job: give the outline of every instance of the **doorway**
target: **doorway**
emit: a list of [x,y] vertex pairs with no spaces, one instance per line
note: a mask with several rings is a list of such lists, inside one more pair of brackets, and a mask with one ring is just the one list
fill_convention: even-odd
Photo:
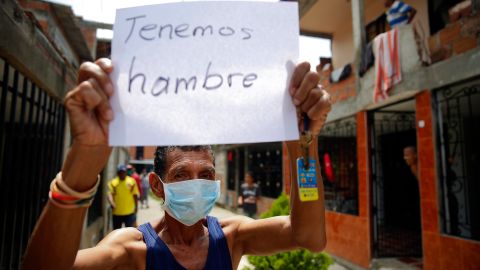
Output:
[[371,158],[373,193],[373,241],[375,257],[422,257],[419,184],[415,172],[416,162],[411,162],[409,166],[404,158],[404,152],[407,147],[416,154],[415,104],[414,100],[409,100],[376,110],[369,113]]

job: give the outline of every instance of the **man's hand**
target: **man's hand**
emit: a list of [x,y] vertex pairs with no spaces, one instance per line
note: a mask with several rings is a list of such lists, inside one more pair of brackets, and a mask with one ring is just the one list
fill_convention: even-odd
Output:
[[[328,112],[331,110],[331,99],[329,94],[318,85],[320,79],[318,74],[316,72],[310,71],[310,64],[307,62],[303,62],[296,67],[292,77],[289,90],[295,104],[300,111],[306,113],[310,120],[310,130],[313,136],[318,135],[326,120]],[[303,123],[300,123],[301,131],[303,131]]]
[[103,58],[98,60],[94,63],[90,62],[86,62],[81,65],[78,75],[78,85],[66,95],[65,102],[65,106],[68,112],[72,137],[75,143],[91,146],[107,146],[108,138],[108,124],[113,118],[113,113],[108,100],[112,95],[114,91],[113,86],[108,75],[113,69],[112,63],[109,59]]

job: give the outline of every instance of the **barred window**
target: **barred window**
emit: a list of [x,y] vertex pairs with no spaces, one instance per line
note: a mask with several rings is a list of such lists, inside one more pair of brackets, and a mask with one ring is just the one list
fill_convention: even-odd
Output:
[[325,191],[325,205],[328,210],[354,215],[358,215],[358,193],[357,160],[356,123],[355,117],[348,118],[332,122],[325,125],[319,137],[319,158]]
[[441,191],[441,214],[442,231],[447,234],[474,240],[480,240],[480,195],[480,171],[477,166],[480,162],[480,105],[480,79],[475,81],[442,89],[435,92],[437,120],[437,152],[440,157],[438,161],[439,186]]
[[282,193],[282,184],[283,180],[282,173],[282,143],[260,143],[247,146],[248,156],[248,170],[252,172],[254,179],[261,189],[261,195],[272,198],[276,198]]

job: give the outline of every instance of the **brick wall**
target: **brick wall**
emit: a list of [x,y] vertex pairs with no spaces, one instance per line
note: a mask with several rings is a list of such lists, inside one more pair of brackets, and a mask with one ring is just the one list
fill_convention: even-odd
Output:
[[332,102],[334,103],[345,100],[356,95],[355,86],[355,78],[354,74],[355,70],[353,70],[349,77],[339,82],[335,83],[330,83],[329,79],[331,72],[330,70],[319,71],[320,79],[320,83],[324,88],[332,97]]
[[475,48],[480,45],[480,11],[475,15],[469,14],[449,24],[443,29],[438,32],[434,35],[430,37],[428,42],[432,63],[444,60],[453,56],[461,54]]
[[154,159],[154,156],[156,148],[155,146],[146,146],[148,147],[144,147],[144,157],[142,158],[147,159]]
[[[154,156],[156,148],[155,146],[148,146],[144,147],[144,152],[143,159],[154,159]],[[133,146],[128,148],[130,159],[136,159],[136,146]]]
[[441,234],[439,203],[439,192],[435,159],[434,120],[432,109],[431,91],[424,91],[416,96],[416,117],[417,122],[421,120],[425,121],[425,127],[417,129],[417,141],[418,148],[420,185],[422,221],[422,231],[423,255],[424,269],[446,269],[478,269],[480,262],[480,243],[455,237],[445,235]]

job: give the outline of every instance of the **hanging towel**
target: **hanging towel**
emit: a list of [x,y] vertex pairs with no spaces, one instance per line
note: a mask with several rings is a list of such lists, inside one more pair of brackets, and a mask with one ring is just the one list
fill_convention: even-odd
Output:
[[374,102],[378,102],[381,99],[385,100],[388,96],[388,92],[393,86],[401,81],[401,69],[399,53],[398,28],[394,28],[394,29],[385,33],[378,35],[374,40],[375,68]]

